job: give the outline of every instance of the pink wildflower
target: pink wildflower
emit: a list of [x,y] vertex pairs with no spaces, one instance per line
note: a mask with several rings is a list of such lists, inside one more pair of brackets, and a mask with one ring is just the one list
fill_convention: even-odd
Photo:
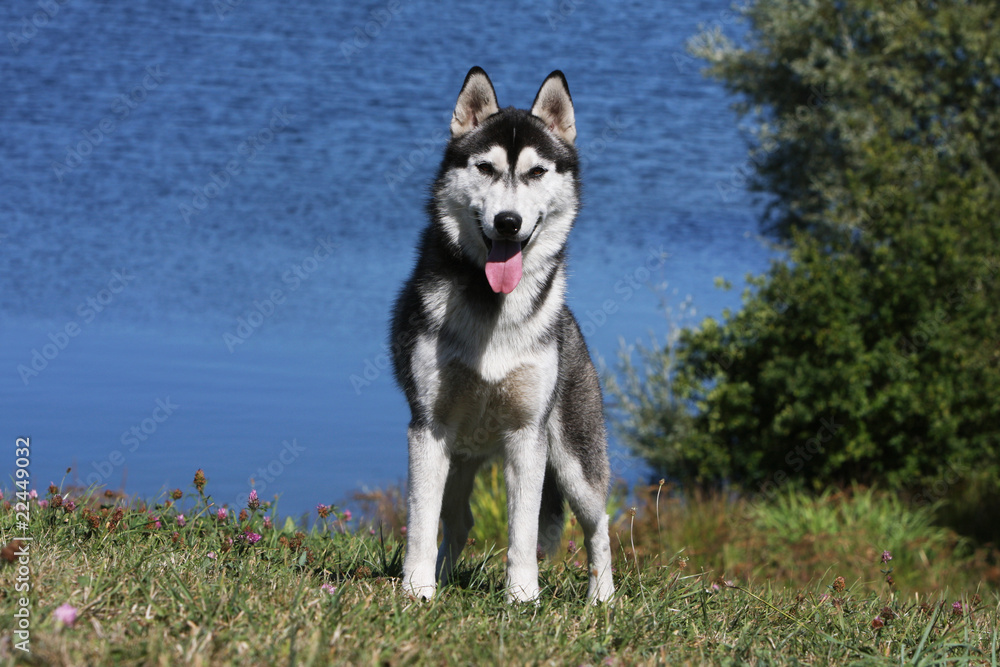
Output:
[[214,560],[218,558],[215,552],[209,552],[206,554],[207,558]]
[[184,527],[186,523],[186,520],[184,515],[183,514],[179,514],[178,516],[177,514],[177,523],[179,527]]
[[346,510],[343,512],[344,520],[348,522],[352,520],[352,514],[350,510]]
[[273,526],[272,520],[270,516],[266,516],[264,519],[263,523],[263,527],[266,529],[271,529]]
[[217,512],[217,517],[219,521],[224,522],[226,521],[228,516],[228,512],[226,508],[219,508]]
[[77,617],[77,609],[68,603],[64,603],[64,604],[56,608],[53,613],[56,620],[64,625],[72,626],[74,624]]
[[891,560],[892,560],[892,556],[890,551],[886,550],[882,552],[881,559],[881,563],[885,564],[886,563]]
[[261,535],[253,532],[248,529],[237,538],[243,540],[250,544],[254,544],[259,541],[262,537]]
[[253,511],[259,508],[260,505],[257,492],[254,488],[250,493],[248,499],[248,503],[247,508]]
[[320,589],[332,595],[336,592],[337,588],[327,583],[321,586]]

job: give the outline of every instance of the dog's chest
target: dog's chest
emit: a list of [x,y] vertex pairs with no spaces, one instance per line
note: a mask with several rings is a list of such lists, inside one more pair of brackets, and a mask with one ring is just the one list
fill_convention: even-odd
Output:
[[[472,450],[484,450],[496,444],[503,433],[539,425],[554,391],[558,370],[557,350],[554,345],[544,346],[508,359],[489,359],[484,355],[470,359],[434,337],[429,336],[417,345],[416,363],[424,369],[417,373],[421,398],[425,409],[436,422],[455,434],[456,446]],[[490,353],[496,355],[502,347]]]
[[502,431],[513,431],[525,428],[539,417],[538,399],[544,392],[544,373],[537,366],[521,366],[499,382],[491,382],[484,379],[474,370],[454,360],[441,370],[438,395],[433,407],[433,414],[436,421],[455,429],[462,434],[475,436],[478,429],[481,441]]

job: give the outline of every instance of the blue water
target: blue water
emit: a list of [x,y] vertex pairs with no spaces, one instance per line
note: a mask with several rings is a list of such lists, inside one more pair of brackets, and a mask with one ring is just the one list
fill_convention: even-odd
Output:
[[[195,469],[204,468],[215,498],[233,505],[248,493],[252,476],[263,499],[279,493],[281,510],[295,514],[405,477],[407,409],[387,370],[383,346],[391,301],[410,269],[428,187],[445,141],[451,110],[468,67],[479,64],[491,75],[502,105],[528,106],[544,77],[556,67],[565,71],[575,103],[586,200],[571,241],[570,301],[596,355],[613,364],[619,344],[666,333],[665,303],[678,318],[688,297],[687,323],[738,304],[738,293],[714,289],[716,275],[742,286],[744,274],[764,270],[770,254],[757,237],[759,206],[738,187],[746,150],[724,90],[702,77],[682,45],[704,23],[739,35],[723,0],[676,3],[552,1],[477,6],[397,0],[381,3],[172,1],[101,2],[13,0],[0,9],[0,92],[0,444],[12,471],[14,437],[31,435],[33,484],[41,489],[64,477],[148,495],[173,487],[188,489]],[[633,482],[646,471],[614,445],[614,472]]]

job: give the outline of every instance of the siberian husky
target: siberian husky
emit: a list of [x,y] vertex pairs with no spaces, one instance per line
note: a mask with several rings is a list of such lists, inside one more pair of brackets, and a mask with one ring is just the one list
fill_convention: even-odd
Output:
[[[606,505],[609,471],[600,385],[579,326],[564,302],[566,283],[565,245],[579,206],[579,180],[574,111],[565,76],[558,70],[546,77],[529,111],[498,106],[495,90],[485,71],[474,66],[465,78],[450,125],[451,134],[428,206],[430,223],[423,232],[415,268],[396,301],[391,328],[394,373],[410,405],[408,488],[408,543],[403,566],[403,588],[411,596],[431,598],[439,579],[446,582],[474,524],[468,502],[478,467],[493,455],[503,454],[510,531],[505,592],[509,601],[530,601],[539,595],[537,548],[551,554],[560,546],[565,498],[584,529],[590,575],[588,600],[605,601],[614,595]],[[444,542],[437,546],[438,517],[444,520]]]

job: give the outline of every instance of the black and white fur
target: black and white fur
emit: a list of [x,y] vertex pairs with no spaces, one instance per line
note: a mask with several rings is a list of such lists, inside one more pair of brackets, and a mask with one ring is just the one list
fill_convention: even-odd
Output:
[[[508,601],[532,601],[539,595],[537,547],[551,554],[560,545],[565,498],[584,529],[590,574],[588,596],[592,602],[609,600],[614,593],[606,505],[609,471],[599,380],[576,320],[565,304],[565,244],[579,207],[579,179],[572,100],[563,74],[556,70],[543,82],[530,111],[498,107],[494,87],[483,70],[475,66],[467,75],[451,120],[451,134],[428,207],[431,222],[422,235],[416,267],[396,302],[391,332],[395,375],[409,402],[408,543],[403,568],[403,587],[410,595],[431,598],[438,578],[446,581],[474,525],[468,502],[477,468],[492,456],[502,453],[508,500],[509,540],[506,586]],[[509,294],[492,287],[484,268],[495,243],[520,243],[522,268],[519,281]],[[444,542],[437,547],[438,517],[444,521]]]

